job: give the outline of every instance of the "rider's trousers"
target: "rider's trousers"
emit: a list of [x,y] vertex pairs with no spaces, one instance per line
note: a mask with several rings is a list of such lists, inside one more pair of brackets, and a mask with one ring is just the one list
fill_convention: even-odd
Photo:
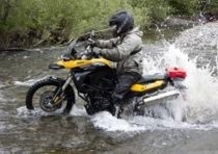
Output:
[[121,73],[123,74],[118,75],[118,83],[117,83],[114,91],[112,96],[113,100],[114,103],[116,104],[120,104],[124,103],[123,100],[123,99],[128,92],[129,92],[131,85],[132,85],[137,82],[137,81],[141,79],[141,75],[139,73],[133,72],[124,72],[126,73]]

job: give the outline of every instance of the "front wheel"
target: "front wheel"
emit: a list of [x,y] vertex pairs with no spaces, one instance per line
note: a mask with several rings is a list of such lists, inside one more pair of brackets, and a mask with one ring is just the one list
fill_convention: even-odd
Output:
[[42,109],[43,111],[48,112],[52,112],[56,111],[60,109],[62,113],[67,114],[69,114],[75,102],[75,95],[73,89],[70,85],[63,91],[61,89],[65,81],[61,79],[47,78],[49,79],[42,80],[36,83],[32,86],[30,88],[27,93],[26,98],[26,105],[27,109],[31,110],[35,110],[37,107]]

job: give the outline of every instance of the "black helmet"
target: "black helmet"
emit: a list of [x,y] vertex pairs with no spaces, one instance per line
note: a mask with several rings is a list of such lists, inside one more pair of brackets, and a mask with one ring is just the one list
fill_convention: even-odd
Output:
[[125,34],[127,32],[132,30],[134,26],[134,19],[132,15],[126,11],[121,11],[112,16],[109,20],[109,26],[116,26],[115,33],[115,35],[120,36],[121,34]]

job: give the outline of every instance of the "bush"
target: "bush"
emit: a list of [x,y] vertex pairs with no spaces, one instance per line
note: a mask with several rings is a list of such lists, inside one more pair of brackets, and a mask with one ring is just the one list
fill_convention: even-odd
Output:
[[50,37],[56,41],[61,41],[60,38],[63,40],[69,39],[70,37],[75,36],[83,32],[91,27],[96,29],[104,26],[105,25],[109,15],[110,15],[115,11],[124,8],[131,9],[130,5],[124,0],[94,0],[90,1],[84,0],[67,0],[63,2],[63,0],[29,0],[13,1],[3,0],[1,3],[3,4],[1,8],[1,18],[3,19],[4,14],[6,14],[7,4],[10,5],[9,13],[5,19],[0,21],[0,32],[11,32],[18,31],[22,33],[28,33],[31,31],[37,31],[36,34],[42,34],[42,39],[47,39]]
[[[67,40],[71,37],[76,36],[90,28],[97,29],[102,27],[107,24],[107,20],[110,15],[117,10],[126,9],[133,10],[133,8],[128,4],[126,0],[94,0],[90,1],[84,0],[77,1],[79,0],[27,0],[2,0],[0,3],[0,16],[2,20],[0,22],[0,31],[1,35],[7,35],[17,32],[24,37],[24,36],[29,37],[30,33],[34,37],[38,37],[43,40],[49,41],[50,43],[55,42]],[[141,16],[139,9],[137,13]],[[143,21],[139,16],[138,20]]]
[[[163,21],[168,15],[180,15],[191,16],[199,13],[207,0],[155,0],[94,0],[90,1],[86,0],[0,0],[0,46],[16,43],[22,46],[26,46],[35,44],[46,43],[50,44],[69,40],[70,38],[78,35],[89,29],[98,29],[104,27],[107,23],[108,17],[114,13],[115,11],[123,9],[131,11],[134,15],[137,23],[143,28],[145,28],[153,24],[157,24]],[[217,12],[218,2],[214,0],[211,0],[209,4],[206,5],[205,10],[211,12]]]
[[166,18],[169,14],[171,10],[171,8],[168,4],[166,0],[130,0],[130,4],[135,8],[139,9],[140,10],[144,13],[144,17],[148,20],[146,20],[148,25],[152,23],[158,23]]

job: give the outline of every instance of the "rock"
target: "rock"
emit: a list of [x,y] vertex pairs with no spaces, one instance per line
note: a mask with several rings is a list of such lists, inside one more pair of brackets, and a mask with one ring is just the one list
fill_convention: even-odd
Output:
[[182,27],[187,28],[185,27],[189,28],[187,27],[193,27],[193,26],[198,24],[198,22],[192,20],[184,19],[176,17],[170,17],[172,16],[168,17],[163,23],[163,26],[168,27],[173,27],[177,28],[178,27]]

